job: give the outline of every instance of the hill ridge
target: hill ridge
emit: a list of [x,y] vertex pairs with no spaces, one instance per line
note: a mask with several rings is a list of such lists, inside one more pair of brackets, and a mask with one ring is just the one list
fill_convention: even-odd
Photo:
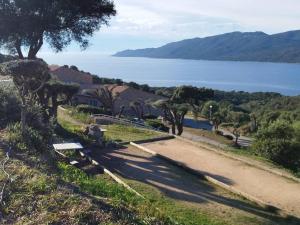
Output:
[[169,43],[157,48],[150,48],[131,50],[128,49],[117,53],[113,56],[122,57],[138,57],[159,58],[182,59],[211,60],[242,61],[254,61],[277,62],[300,63],[300,30],[294,30],[270,35],[260,31],[252,32],[241,32],[237,31],[218,35],[201,38],[198,37]]

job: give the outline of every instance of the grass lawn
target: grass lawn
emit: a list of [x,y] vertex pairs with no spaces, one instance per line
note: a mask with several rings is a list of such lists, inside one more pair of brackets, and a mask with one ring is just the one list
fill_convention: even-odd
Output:
[[[110,125],[103,125],[100,127],[107,129],[107,132],[105,132],[105,137],[109,140],[120,142],[127,142],[144,140],[161,137],[168,135],[149,130],[133,127],[134,126],[115,124]],[[84,129],[91,123],[90,118],[87,114],[81,113],[74,113],[74,109],[71,113],[69,112],[60,110],[58,114],[58,121],[61,126],[70,133],[75,134],[85,140],[87,137],[83,135]]]
[[138,141],[143,140],[156,138],[166,136],[168,135],[161,134],[157,132],[149,130],[134,127],[126,125],[112,124],[114,125],[103,126],[108,130],[105,134],[106,137],[111,140],[118,142],[123,142]]
[[224,225],[235,224],[233,223],[228,223],[223,219],[213,214],[213,212],[208,213],[192,207],[178,201],[170,199],[160,192],[154,188],[139,182],[133,181],[126,181],[135,189],[144,195],[150,201],[152,205],[158,208],[165,213],[175,220],[178,224],[193,225],[206,225],[210,224],[219,225]]

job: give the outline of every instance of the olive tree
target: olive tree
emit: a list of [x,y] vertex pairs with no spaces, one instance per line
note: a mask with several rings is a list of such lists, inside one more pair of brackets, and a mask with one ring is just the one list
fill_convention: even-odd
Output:
[[[169,100],[160,100],[156,102],[155,101],[154,106],[163,110],[164,115],[164,119],[168,121],[171,125],[171,130],[174,135],[176,134],[180,136],[183,132],[183,126],[185,115],[187,114],[189,107],[187,104],[177,104]],[[177,134],[176,132],[177,129]]]
[[[110,17],[115,15],[115,11],[113,2],[106,0],[18,0],[0,0],[0,45],[8,50],[10,53],[18,55],[19,59],[29,58],[34,59],[45,41],[57,52],[61,51],[74,40],[84,49],[89,45],[88,38],[92,36],[95,31],[99,30],[102,25],[108,24]],[[27,51],[26,56],[23,52]]]
[[4,65],[2,71],[4,75],[9,75],[13,77],[13,81],[18,90],[21,100],[22,107],[21,114],[22,131],[25,132],[26,118],[26,112],[29,104],[50,78],[47,64],[40,60],[35,60],[39,51],[46,41],[52,49],[57,52],[61,51],[73,41],[77,42],[84,50],[89,44],[88,38],[92,36],[103,25],[107,25],[110,18],[116,14],[113,2],[106,0],[9,0],[0,0],[0,46],[6,49],[12,54],[16,54],[21,61],[13,61]]
[[189,110],[191,110],[195,112],[198,111],[197,109],[202,102],[209,99],[209,98],[213,97],[214,93],[211,89],[200,88],[189,86],[182,86],[176,88],[173,93],[169,100],[160,100],[154,103],[154,107],[155,106],[163,110],[165,119],[170,122],[173,134],[175,134],[177,128],[177,135],[181,135],[183,132],[183,127],[184,119]]
[[25,134],[26,121],[26,117],[29,105],[33,105],[32,104],[35,100],[37,92],[41,90],[45,84],[50,78],[48,66],[44,61],[40,60],[14,60],[16,61],[11,61],[1,64],[0,74],[4,75],[8,75],[12,77],[15,86],[18,92],[20,98],[21,104],[21,121],[22,133]]
[[43,107],[44,111],[44,116],[48,119],[51,117],[57,118],[57,110],[59,105],[67,104],[71,102],[72,98],[79,90],[79,86],[75,84],[66,84],[52,79],[46,83],[45,84],[37,93],[38,100],[40,105]]
[[177,88],[176,88],[172,95],[171,99],[173,102],[189,104],[193,113],[195,117],[198,117],[199,112],[203,103],[204,102],[210,99],[214,96],[214,91],[211,89],[203,88],[199,88],[191,86],[181,86]]

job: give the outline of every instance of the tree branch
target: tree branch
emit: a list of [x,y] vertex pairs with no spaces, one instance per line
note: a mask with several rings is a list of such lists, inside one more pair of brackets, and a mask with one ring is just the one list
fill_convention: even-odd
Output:
[[19,59],[24,59],[24,56],[22,52],[21,45],[20,41],[18,41],[15,46],[17,52],[19,57]]

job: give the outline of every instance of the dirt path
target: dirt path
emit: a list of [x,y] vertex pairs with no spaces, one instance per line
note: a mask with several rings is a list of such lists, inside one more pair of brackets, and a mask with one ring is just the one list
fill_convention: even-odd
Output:
[[196,142],[200,142],[205,143],[218,147],[222,148],[226,148],[228,146],[226,145],[221,143],[215,140],[211,139],[207,137],[202,136],[194,134],[193,133],[186,130],[185,129],[182,135],[182,137],[183,137],[192,141]]
[[285,210],[291,214],[300,217],[300,183],[295,182],[260,169],[248,165],[242,162],[232,159],[226,157],[213,152],[176,139],[173,140],[163,141],[144,144],[142,145],[160,154],[172,159],[180,162],[195,170],[213,177],[218,180],[230,185],[239,190],[249,194],[267,203],[278,207]]
[[181,202],[189,207],[194,207],[196,210],[200,208],[202,212],[212,213],[213,216],[218,216],[223,218],[231,224],[249,224],[253,225],[264,224],[298,224],[298,220],[294,223],[286,223],[282,218],[240,198],[197,177],[188,173],[177,167],[173,166],[165,161],[150,155],[130,146],[127,148],[110,149],[93,151],[93,157],[108,169],[122,177],[135,182],[140,182],[144,184],[149,185],[160,191],[164,195],[170,198]]

